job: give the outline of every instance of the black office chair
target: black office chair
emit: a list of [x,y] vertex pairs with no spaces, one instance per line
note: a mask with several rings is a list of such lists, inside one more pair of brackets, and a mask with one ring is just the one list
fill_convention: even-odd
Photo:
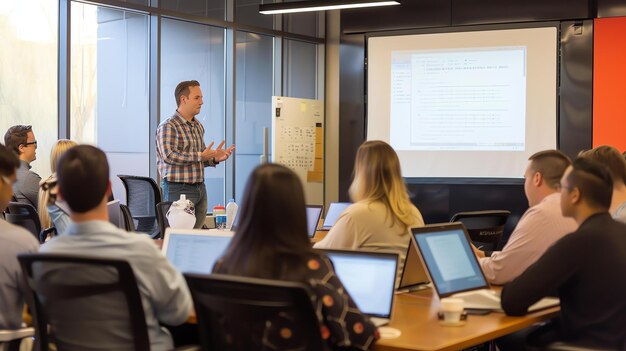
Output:
[[321,336],[319,321],[316,316],[308,287],[300,283],[276,281],[232,276],[184,274],[192,295],[198,321],[202,351],[236,351],[273,349],[268,347],[264,347],[264,343],[273,343],[277,349],[296,349],[306,351],[328,350]]
[[19,351],[23,339],[32,338],[34,335],[34,328],[28,327],[29,328],[24,328],[12,330],[8,330],[0,329],[0,350],[7,351]]
[[8,205],[7,210],[5,214],[5,218],[7,222],[23,227],[30,232],[39,240],[41,231],[41,223],[37,211],[32,205],[18,202],[10,202]]
[[464,224],[474,245],[484,251],[488,252],[496,250],[503,233],[505,224],[510,214],[510,211],[502,210],[489,210],[487,211],[459,212],[452,216],[450,222],[460,222]]
[[[19,254],[18,258],[32,293],[34,304],[31,308],[37,343],[41,351],[47,351],[50,339],[54,342],[58,350],[74,350],[84,348],[97,343],[101,345],[115,345],[110,349],[118,349],[143,351],[151,349],[142,302],[136,280],[131,267],[126,261],[69,255],[51,254]],[[119,333],[130,329],[131,333]],[[49,340],[48,329],[51,333]]]
[[134,220],[128,206],[121,204],[119,206],[125,229],[128,232],[136,232],[135,227]]
[[159,226],[160,234],[159,236],[162,240],[164,237],[165,229],[169,227],[170,226],[167,218],[166,215],[172,203],[173,202],[169,201],[167,202],[161,202],[156,205],[156,210],[158,226]]
[[125,175],[118,175],[122,182],[126,190],[126,204],[137,223],[135,231],[149,234],[152,238],[156,238],[160,233],[157,221],[156,210],[156,204],[162,201],[161,193],[156,183],[152,178],[148,177]]

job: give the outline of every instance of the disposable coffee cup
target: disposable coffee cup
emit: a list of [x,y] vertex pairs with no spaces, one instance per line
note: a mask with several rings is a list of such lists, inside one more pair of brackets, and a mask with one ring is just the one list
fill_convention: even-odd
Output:
[[459,298],[442,298],[441,301],[441,310],[444,316],[444,323],[459,323],[464,309],[464,301]]

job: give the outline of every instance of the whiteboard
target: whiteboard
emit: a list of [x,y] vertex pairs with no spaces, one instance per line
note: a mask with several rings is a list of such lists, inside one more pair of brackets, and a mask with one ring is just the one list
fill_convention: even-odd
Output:
[[272,147],[273,155],[272,162],[284,165],[293,170],[299,177],[303,184],[307,204],[316,205],[322,205],[324,201],[324,106],[323,101],[319,100],[272,96]]

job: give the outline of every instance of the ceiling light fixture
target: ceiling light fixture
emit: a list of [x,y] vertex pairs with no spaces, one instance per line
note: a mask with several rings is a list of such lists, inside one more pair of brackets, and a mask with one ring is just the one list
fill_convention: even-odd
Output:
[[268,15],[290,13],[344,9],[385,6],[396,5],[400,5],[400,2],[396,0],[315,0],[311,1],[300,1],[265,4],[259,4],[259,11],[260,13]]

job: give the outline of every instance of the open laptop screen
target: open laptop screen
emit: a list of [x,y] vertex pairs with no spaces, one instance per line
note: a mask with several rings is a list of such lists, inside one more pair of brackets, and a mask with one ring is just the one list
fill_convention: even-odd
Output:
[[324,219],[322,229],[329,230],[335,223],[339,217],[347,207],[351,205],[351,203],[330,203],[328,210]]
[[317,227],[323,208],[321,205],[307,205],[306,208],[307,217],[308,235],[310,238],[314,237]]
[[233,232],[212,230],[192,230],[167,228],[165,236],[165,240],[162,249],[163,253],[177,270],[182,273],[189,273],[210,274],[216,261],[220,258],[229,244],[233,234]]
[[490,288],[484,276],[469,242],[466,232],[462,224],[458,223],[447,223],[438,225],[431,225],[412,229],[415,240],[428,271],[440,297],[448,296],[459,292],[478,289]]
[[120,202],[119,200],[112,200],[107,203],[107,206],[109,221],[111,223],[117,227],[125,230],[125,227],[124,222],[121,215]]
[[398,255],[393,253],[383,253],[356,251],[320,250],[326,254],[332,262],[337,275],[352,298],[362,312],[375,317],[390,318],[393,302],[397,263]]

